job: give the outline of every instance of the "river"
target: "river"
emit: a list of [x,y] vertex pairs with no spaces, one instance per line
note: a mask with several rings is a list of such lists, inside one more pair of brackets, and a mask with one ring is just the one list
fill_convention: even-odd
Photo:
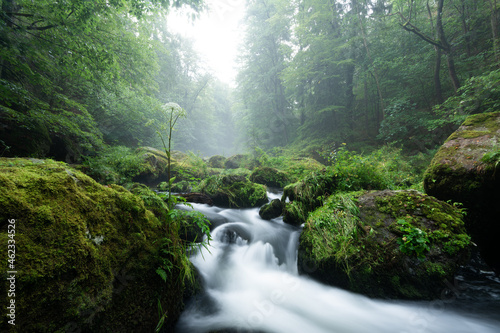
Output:
[[[375,300],[337,288],[323,285],[297,273],[297,247],[301,229],[285,224],[280,218],[269,221],[260,219],[257,209],[225,209],[199,204],[193,204],[194,209],[203,213],[217,225],[213,231],[210,246],[191,257],[191,261],[198,269],[203,280],[204,291],[189,302],[179,321],[176,333],[228,332],[311,333],[361,333],[447,332],[487,333],[500,331],[500,308],[500,279],[477,261],[461,269],[454,286],[449,285],[449,293],[443,293],[443,298],[429,302],[415,302]],[[270,193],[270,198],[279,197]]]

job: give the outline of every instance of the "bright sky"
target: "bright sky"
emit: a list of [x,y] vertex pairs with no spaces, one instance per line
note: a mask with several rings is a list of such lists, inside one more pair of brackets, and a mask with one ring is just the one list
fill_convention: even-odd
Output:
[[194,40],[194,44],[195,48],[200,55],[203,61],[207,63],[212,69],[213,73],[222,81],[234,85],[236,73],[236,58],[238,51],[238,47],[243,37],[241,26],[241,22],[243,18],[245,6],[245,0],[204,0],[208,7],[208,11],[202,13],[200,17],[193,22],[187,17],[189,12],[184,9],[178,10],[174,10],[167,16],[167,24],[171,31]]

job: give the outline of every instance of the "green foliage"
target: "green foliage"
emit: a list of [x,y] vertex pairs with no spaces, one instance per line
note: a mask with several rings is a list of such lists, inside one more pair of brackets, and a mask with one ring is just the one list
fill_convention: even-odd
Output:
[[463,122],[469,115],[478,113],[495,112],[500,109],[500,70],[495,70],[480,76],[475,76],[467,80],[463,86],[461,87],[456,95],[449,98],[442,104],[435,107],[435,111],[440,117],[428,123],[428,128],[433,129],[450,124],[457,126]]
[[496,172],[496,170],[500,164],[500,149],[498,150],[489,152],[484,154],[484,155],[481,159],[482,162],[492,164],[494,165],[495,170]]
[[385,110],[385,116],[380,126],[378,138],[384,141],[394,143],[403,146],[407,150],[425,151],[427,149],[433,148],[435,144],[432,136],[427,127],[430,121],[435,119],[428,110],[421,110],[417,108],[417,104],[410,102],[409,98],[393,100]]
[[268,148],[285,145],[289,143],[294,131],[292,125],[294,120],[289,111],[289,102],[286,97],[281,75],[291,51],[287,43],[290,39],[290,20],[286,17],[293,9],[290,2],[279,0],[270,1],[254,1],[248,4],[246,15],[247,28],[244,38],[247,46],[244,51],[241,58],[243,65],[238,75],[238,95],[242,102],[239,106],[239,118],[240,126],[249,146],[262,146]]
[[241,208],[256,207],[261,205],[267,202],[267,194],[266,187],[263,185],[250,182],[244,175],[222,173],[218,175],[208,177],[201,181],[195,190],[206,194],[211,197],[215,205],[226,207],[237,207]]
[[403,235],[402,237],[397,239],[401,252],[411,256],[415,256],[421,260],[425,259],[425,254],[429,249],[429,239],[427,233],[416,227],[404,219],[398,219],[397,222],[399,230]]
[[86,169],[86,173],[88,174],[101,183],[106,184],[123,184],[130,183],[134,177],[138,175],[145,170],[144,162],[141,156],[136,154],[129,148],[122,146],[112,146],[106,148],[97,155],[92,157],[86,156],[83,165]]
[[311,173],[320,171],[325,167],[323,164],[312,158],[308,157],[298,157],[303,154],[296,150],[291,148],[282,148],[276,147],[267,152],[259,147],[254,147],[255,151],[254,155],[260,166],[265,167],[271,167],[283,172],[287,175],[290,182],[295,182],[307,176]]
[[359,154],[348,150],[346,144],[344,143],[337,148],[329,152],[325,153],[326,157],[331,164],[331,168],[338,179],[338,189],[344,191],[354,191],[362,189],[396,189],[407,188],[420,182],[420,175],[416,173],[409,161],[402,154],[401,150],[390,146],[385,146],[368,155]]
[[[161,107],[163,115],[166,120],[167,121],[156,124],[154,119],[149,120],[146,126],[153,125],[155,128],[157,134],[161,140],[165,153],[167,156],[167,174],[168,196],[170,200],[172,190],[172,184],[175,178],[171,178],[171,163],[172,141],[172,134],[174,130],[175,125],[180,117],[186,117],[186,111],[179,106],[178,104],[174,103],[167,103]],[[168,203],[170,207],[173,207],[173,204]]]
[[358,230],[360,226],[359,213],[359,209],[353,193],[343,193],[330,196],[323,206],[310,214],[306,226],[311,229],[306,233],[311,237],[312,249],[312,254],[316,260],[320,260],[325,259],[333,255],[338,262],[342,262],[347,273],[350,271],[348,258],[356,252],[356,248],[355,244],[358,238]]

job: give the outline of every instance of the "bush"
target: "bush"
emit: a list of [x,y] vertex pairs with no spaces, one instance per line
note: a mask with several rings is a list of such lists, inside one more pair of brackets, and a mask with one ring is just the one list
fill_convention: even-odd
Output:
[[132,178],[138,175],[145,170],[145,166],[143,158],[139,155],[135,154],[131,149],[123,146],[116,146],[112,147],[109,147],[102,151],[99,155],[91,157],[85,157],[83,164],[85,168],[85,172],[97,181],[103,184],[124,184],[132,182]]
[[420,182],[421,177],[402,154],[400,149],[389,146],[385,146],[367,155],[358,154],[348,150],[344,143],[338,148],[333,150],[327,157],[338,179],[338,190],[343,191],[355,191],[363,189],[369,190],[400,189],[408,188]]

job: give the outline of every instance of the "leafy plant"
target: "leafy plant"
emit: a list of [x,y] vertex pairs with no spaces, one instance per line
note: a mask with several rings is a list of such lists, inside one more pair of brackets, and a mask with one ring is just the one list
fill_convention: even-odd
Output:
[[[172,135],[174,127],[180,117],[186,117],[187,114],[185,110],[175,103],[167,103],[162,106],[162,110],[166,118],[166,121],[158,124],[156,124],[154,119],[148,121],[146,126],[153,125],[155,128],[157,134],[160,138],[167,156],[167,176],[169,207],[173,207],[170,202],[171,196],[171,189],[174,179],[171,178],[171,155]],[[168,143],[167,145],[166,140]]]
[[308,220],[307,227],[316,229],[314,233],[307,233],[314,236],[311,241],[314,245],[315,256],[318,258],[329,257],[333,252],[337,261],[344,264],[348,275],[350,271],[348,258],[356,248],[353,244],[358,240],[358,229],[360,224],[359,213],[359,209],[356,202],[353,198],[355,193],[339,193],[328,198],[324,206],[311,213]]
[[416,227],[404,219],[400,219],[396,221],[399,226],[399,231],[403,233],[403,236],[397,240],[400,247],[401,252],[411,256],[416,256],[417,258],[422,260],[425,259],[425,252],[429,251],[429,244],[430,242],[427,233]]
[[362,189],[367,189],[371,190],[380,189],[398,189],[407,188],[415,184],[420,180],[419,176],[407,160],[402,154],[401,150],[390,146],[385,146],[367,155],[361,154],[348,150],[346,144],[342,143],[341,145],[329,152],[323,152],[322,154],[331,164],[332,169],[337,178],[338,184],[338,189],[344,191],[354,191]]
[[498,150],[489,152],[484,154],[484,155],[481,159],[482,162],[492,164],[494,165],[495,172],[494,170],[494,176],[496,173],[496,171],[500,164],[500,149]]
[[131,182],[133,178],[142,172],[145,168],[143,160],[141,156],[137,155],[129,148],[122,146],[114,146],[106,148],[96,156],[88,156],[84,158],[83,164],[88,174],[101,183],[106,184],[123,184]]
[[449,98],[443,103],[435,107],[434,110],[439,117],[433,121],[428,123],[429,129],[433,130],[436,128],[445,126],[450,124],[457,126],[463,122],[467,116],[472,114],[499,111],[500,105],[500,70],[497,69],[484,75],[472,77],[466,81],[464,85],[458,90],[457,94]]

